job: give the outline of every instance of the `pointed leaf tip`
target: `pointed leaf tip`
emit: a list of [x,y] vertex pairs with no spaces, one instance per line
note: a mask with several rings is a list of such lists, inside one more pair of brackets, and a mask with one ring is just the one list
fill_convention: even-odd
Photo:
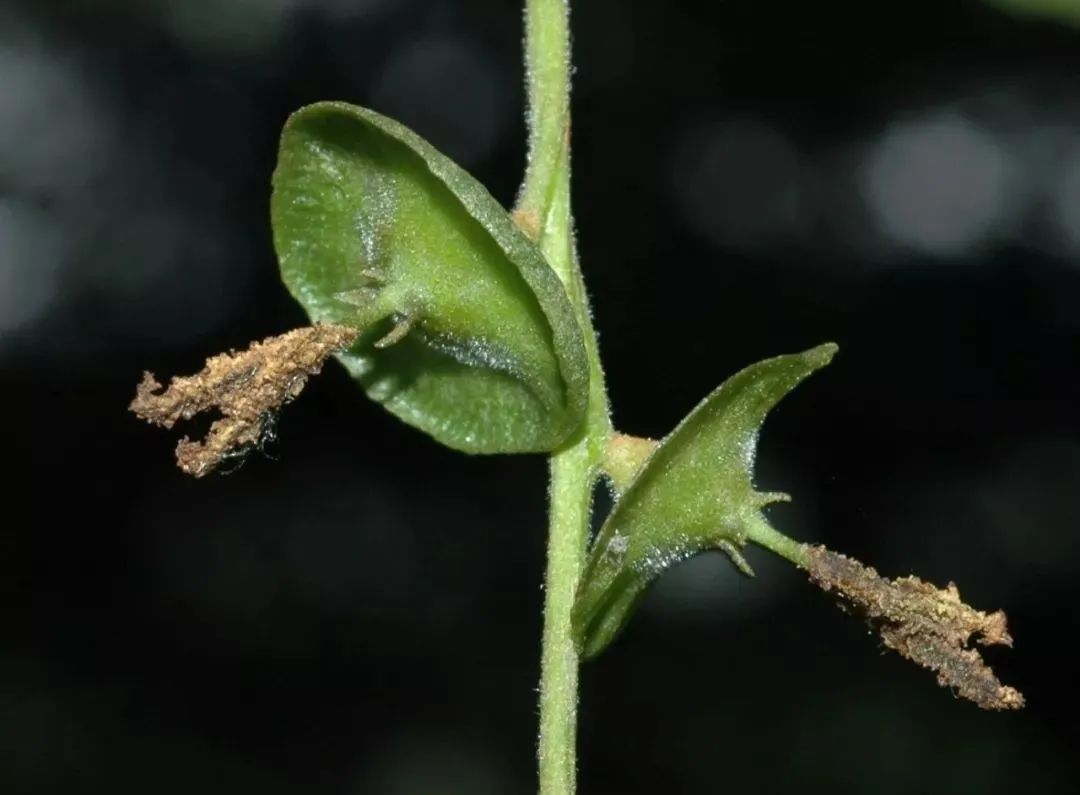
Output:
[[829,364],[839,350],[839,346],[835,343],[830,342],[822,344],[803,353],[803,357],[808,361],[814,369],[818,369]]
[[591,547],[573,610],[574,636],[584,657],[594,657],[619,635],[648,586],[668,567],[699,552],[710,549],[737,550],[746,540],[747,529],[759,515],[763,504],[787,497],[776,493],[759,493],[753,489],[753,465],[759,431],[769,411],[802,380],[830,362],[838,347],[830,342],[806,351],[761,361],[733,375],[701,402],[651,453],[609,514]]

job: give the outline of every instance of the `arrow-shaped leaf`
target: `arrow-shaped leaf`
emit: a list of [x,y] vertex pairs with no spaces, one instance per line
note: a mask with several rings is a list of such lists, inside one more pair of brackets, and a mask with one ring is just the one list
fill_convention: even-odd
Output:
[[749,529],[763,522],[760,511],[765,504],[787,498],[782,494],[759,493],[753,489],[752,476],[758,434],[765,417],[778,401],[814,371],[830,362],[837,346],[826,344],[802,353],[777,357],[754,364],[728,379],[702,402],[656,448],[616,504],[595,539],[577,595],[573,617],[575,636],[583,655],[590,658],[604,649],[619,634],[648,585],[672,564],[706,549],[723,549],[741,564],[738,548],[746,542]]

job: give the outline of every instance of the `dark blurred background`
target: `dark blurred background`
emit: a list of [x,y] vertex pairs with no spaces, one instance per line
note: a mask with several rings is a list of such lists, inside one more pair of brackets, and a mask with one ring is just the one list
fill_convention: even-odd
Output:
[[[288,112],[317,99],[348,99],[404,120],[512,204],[524,162],[520,10],[516,3],[464,0],[5,0],[0,7],[0,399],[5,463],[0,558],[0,790],[4,793],[344,793],[472,795],[533,792],[546,472],[543,458],[466,458],[443,449],[378,409],[333,364],[281,418],[279,444],[232,474],[193,482],[173,467],[175,436],[141,425],[125,411],[141,373],[189,374],[208,356],[305,322],[278,280],[268,221],[269,184],[279,130]],[[1075,581],[1080,569],[1080,422],[1080,32],[1056,19],[1008,15],[1026,0],[895,3],[580,2],[575,5],[574,188],[580,243],[619,428],[659,437],[729,373],[757,359],[835,339],[841,354],[773,413],[762,437],[758,485],[795,495],[770,515],[784,532],[856,555],[891,576],[915,572],[942,585],[952,579],[978,608],[1007,608],[1017,648],[990,655],[1000,675],[1030,699],[1021,714],[983,714],[892,654],[787,566],[757,553],[757,580],[743,580],[721,556],[704,556],[675,568],[654,588],[624,638],[583,672],[580,757],[582,792],[1075,793]]]

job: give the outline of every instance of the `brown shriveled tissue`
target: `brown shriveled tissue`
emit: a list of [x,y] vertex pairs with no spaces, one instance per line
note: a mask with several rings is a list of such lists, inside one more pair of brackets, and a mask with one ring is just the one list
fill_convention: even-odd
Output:
[[820,587],[839,596],[843,606],[864,617],[877,630],[886,646],[919,665],[935,672],[939,683],[983,708],[993,710],[1014,710],[1024,707],[1024,698],[1017,690],[1001,683],[971,643],[973,639],[981,646],[1000,645],[1012,647],[1012,639],[1007,630],[1005,614],[1001,611],[988,614],[976,610],[963,602],[955,585],[950,583],[946,589],[939,589],[915,577],[908,577],[891,580],[881,577],[874,569],[820,546],[806,546],[809,560],[807,567],[811,580]]
[[307,378],[318,373],[328,357],[353,343],[359,335],[358,329],[337,325],[316,325],[295,330],[254,343],[246,351],[225,353],[208,359],[203,370],[196,375],[174,378],[164,391],[153,375],[146,372],[129,409],[149,423],[171,429],[178,421],[188,420],[201,412],[217,408],[223,416],[213,423],[204,441],[193,441],[185,436],[176,447],[177,464],[187,474],[199,478],[213,471],[220,463],[260,443],[281,406],[296,398],[305,386]]

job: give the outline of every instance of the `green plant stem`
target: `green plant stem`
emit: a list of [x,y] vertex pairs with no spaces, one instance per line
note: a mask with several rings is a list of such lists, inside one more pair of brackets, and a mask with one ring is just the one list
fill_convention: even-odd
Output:
[[759,513],[756,512],[746,520],[746,535],[747,539],[769,550],[802,568],[807,568],[809,560],[806,545],[784,535],[771,526]]
[[551,458],[550,516],[541,665],[540,700],[540,722],[538,752],[539,791],[542,795],[571,795],[575,791],[576,771],[576,734],[578,691],[578,654],[571,632],[571,614],[578,583],[584,563],[590,508],[590,490],[582,486],[592,480],[592,469],[585,446],[579,444]]
[[[549,229],[549,221],[554,221],[569,236],[570,213],[568,188],[569,182],[569,0],[526,0],[525,16],[526,30],[525,49],[529,132],[527,168],[516,210],[531,217],[530,225],[556,238],[558,229]],[[551,262],[568,283],[570,262]],[[558,182],[567,188],[564,202],[554,202]]]
[[547,260],[560,277],[573,304],[584,335],[590,366],[589,408],[582,429],[550,460],[549,530],[540,685],[540,724],[538,746],[539,792],[543,795],[572,795],[576,787],[576,738],[579,656],[572,637],[571,614],[587,547],[592,491],[611,429],[598,348],[575,250],[570,197],[569,90],[569,0],[526,0],[526,58],[529,113],[529,161],[516,212],[526,231],[534,234]]

